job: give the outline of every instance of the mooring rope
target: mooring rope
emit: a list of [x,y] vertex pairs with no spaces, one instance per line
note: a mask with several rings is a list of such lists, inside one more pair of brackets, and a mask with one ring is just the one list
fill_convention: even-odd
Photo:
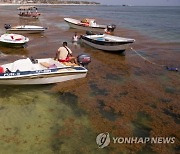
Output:
[[143,56],[134,49],[131,47],[132,52],[133,51],[139,56],[143,59],[151,64],[162,67],[165,67],[167,70],[172,71],[178,71],[178,68],[171,67],[165,66],[167,65],[158,64],[149,60]]

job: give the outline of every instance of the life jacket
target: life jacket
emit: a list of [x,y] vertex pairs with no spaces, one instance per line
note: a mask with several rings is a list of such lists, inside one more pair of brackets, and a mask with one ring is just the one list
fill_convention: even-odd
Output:
[[107,34],[111,34],[111,32],[107,31],[104,32]]
[[82,25],[88,27],[89,25],[89,23],[87,22],[85,23],[81,23]]

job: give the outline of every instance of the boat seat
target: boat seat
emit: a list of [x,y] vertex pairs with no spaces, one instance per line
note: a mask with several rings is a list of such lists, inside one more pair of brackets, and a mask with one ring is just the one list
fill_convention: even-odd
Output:
[[74,63],[68,62],[60,62],[63,64],[67,66],[77,66],[79,65]]
[[45,62],[40,62],[40,64],[44,67],[48,68],[49,69],[56,68],[58,67],[54,64],[52,64]]
[[50,64],[46,62],[40,62],[40,64],[44,67],[49,68],[50,66]]
[[19,41],[23,39],[21,38],[18,38],[14,40]]

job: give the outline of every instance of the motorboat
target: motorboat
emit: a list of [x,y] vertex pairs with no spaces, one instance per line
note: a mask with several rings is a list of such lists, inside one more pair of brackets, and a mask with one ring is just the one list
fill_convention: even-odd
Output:
[[38,12],[38,8],[35,6],[21,6],[18,8],[16,8],[20,11],[18,15],[20,16],[19,17],[27,18],[31,18],[38,19],[41,14]]
[[107,32],[113,32],[116,27],[115,25],[100,25],[96,23],[95,19],[84,19],[80,21],[80,20],[69,18],[64,18],[64,19],[68,24],[71,28],[79,29],[87,31],[102,32],[102,33]]
[[7,32],[18,33],[22,34],[23,33],[39,33],[43,32],[48,28],[40,27],[42,26],[28,25],[22,25],[10,27],[12,26],[8,24],[5,24],[4,27],[5,28]]
[[115,36],[110,35],[106,34],[94,34],[90,35],[82,35],[81,38],[82,42],[88,45],[97,49],[103,50],[105,51],[109,51],[122,52],[126,50],[129,45],[135,41],[134,39],[126,38]]
[[16,34],[4,34],[0,36],[0,45],[4,46],[13,47],[23,47],[28,41],[29,43],[29,38],[22,35]]
[[21,59],[15,61],[11,63],[5,64],[0,66],[0,84],[9,85],[20,85],[41,84],[49,84],[53,83],[62,82],[75,79],[82,78],[86,77],[88,71],[86,67],[83,65],[87,65],[90,61],[90,58],[85,55],[80,55],[79,58],[79,65],[65,62],[64,63],[57,61],[52,58],[36,59],[31,58]]

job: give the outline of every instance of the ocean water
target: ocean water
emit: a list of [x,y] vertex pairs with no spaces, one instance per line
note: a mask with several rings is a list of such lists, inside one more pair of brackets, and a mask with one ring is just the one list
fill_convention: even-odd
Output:
[[[27,20],[19,19],[17,15],[17,6],[0,6],[0,33],[6,32],[3,27],[6,22],[12,25],[23,24],[33,24],[48,27],[47,31],[43,34],[25,35],[31,39],[26,49],[16,49],[0,47],[0,64],[6,63],[21,58],[33,56],[34,58],[53,57],[57,49],[65,39],[68,43],[69,47],[73,50],[73,54],[85,53],[91,55],[92,61],[88,67],[89,70],[86,78],[67,82],[49,85],[25,86],[0,86],[0,153],[15,154],[47,153],[48,154],[71,153],[138,153],[142,154],[167,153],[178,153],[180,149],[179,119],[180,81],[180,76],[179,72],[172,72],[168,71],[164,68],[146,62],[129,49],[123,54],[114,54],[97,50],[82,44],[75,46],[71,43],[71,38],[76,30],[80,36],[84,31],[71,29],[68,26],[63,20],[64,17],[81,18],[88,17],[97,19],[99,23],[113,23],[118,25],[114,35],[134,38],[137,41],[131,46],[145,57],[153,62],[179,68],[180,44],[179,45],[180,20],[179,22],[180,7],[131,7],[109,6],[39,6],[39,9],[42,14],[39,20]],[[154,137],[158,136],[167,137],[176,137],[175,144],[114,144],[112,137]],[[97,135],[106,132],[110,133],[110,144],[102,149],[97,146],[96,139]]]
[[[127,7],[119,6],[108,6],[102,5],[98,6],[99,5],[95,6],[41,6],[39,7],[41,12],[44,13],[48,13],[52,14],[55,13],[59,13],[59,16],[65,17],[69,17],[76,16],[80,18],[98,18],[110,21],[118,26],[133,29],[139,31],[139,32],[157,39],[160,41],[175,42],[180,42],[180,19],[179,21],[180,7],[178,6],[174,7],[158,6],[146,6],[148,7],[132,6]],[[6,7],[7,10],[11,10],[11,8],[17,8],[17,6],[3,6],[1,7]]]
[[49,11],[50,13],[55,12],[59,12],[60,16],[69,17],[73,16],[77,16],[83,18],[87,17],[92,18],[102,18],[110,21],[118,26],[126,28],[128,28],[136,30],[143,34],[148,35],[154,38],[156,38],[160,41],[175,42],[180,42],[180,19],[179,21],[180,8],[179,6],[175,7],[159,7],[161,6],[153,7],[138,7],[133,6],[133,7],[111,6],[63,6],[61,7],[56,7],[52,9],[45,8],[45,11]]

